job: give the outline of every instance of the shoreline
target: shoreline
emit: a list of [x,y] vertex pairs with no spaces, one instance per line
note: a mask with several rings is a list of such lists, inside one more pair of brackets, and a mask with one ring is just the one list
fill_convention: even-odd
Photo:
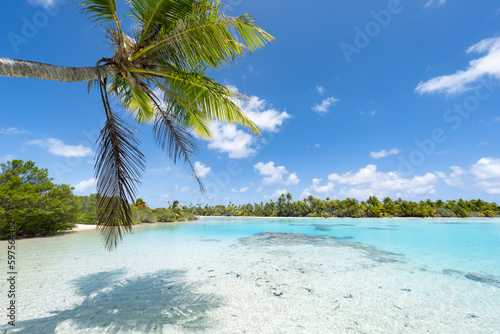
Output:
[[417,220],[415,219],[422,220],[430,219],[449,220],[455,219],[462,220],[480,220],[484,219],[487,220],[496,219],[500,219],[500,217],[361,217],[357,218],[349,217],[284,217],[262,216],[195,216],[199,219],[208,218],[231,218],[254,219],[316,219],[322,219],[320,220],[329,219],[342,219],[363,220],[367,219],[380,220],[388,219]]
[[[353,217],[326,217],[328,218],[320,217],[276,217],[254,216],[195,216],[199,219],[188,222],[199,222],[205,219],[241,219],[248,220],[252,219],[259,220],[269,219],[286,220],[344,220],[361,221],[369,219],[374,220],[391,220],[396,219],[405,221],[406,220],[494,220],[500,220],[500,217],[467,217],[463,218],[459,217],[386,217],[379,218],[369,217],[351,218]],[[59,231],[53,235],[39,236],[21,237],[18,239],[32,239],[43,238],[77,232],[81,232],[93,230],[97,230],[97,225],[80,224],[76,224],[72,229]],[[163,224],[168,224],[179,223],[179,221],[174,222],[165,222],[143,223],[133,225],[133,227],[142,225]],[[185,223],[189,221],[181,221]],[[1,242],[6,240],[0,240]]]

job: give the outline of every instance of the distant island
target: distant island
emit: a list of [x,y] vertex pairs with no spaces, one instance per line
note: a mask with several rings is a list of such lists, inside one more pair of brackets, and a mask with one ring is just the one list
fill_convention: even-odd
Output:
[[[150,208],[144,200],[140,198],[130,205],[132,224],[194,220],[198,216],[239,216],[262,217],[349,217],[353,218],[412,217],[458,217],[463,218],[500,217],[500,206],[481,200],[428,200],[417,202],[400,199],[394,200],[388,197],[381,200],[372,195],[365,201],[349,198],[341,200],[337,199],[317,199],[313,195],[301,200],[293,200],[292,194],[283,194],[275,201],[238,205],[230,202],[226,205],[181,205],[176,199],[166,207]],[[15,226],[15,236],[34,236],[51,235],[60,231],[72,229],[77,224],[97,224],[97,200],[99,195],[76,196],[69,185],[54,184],[48,174],[47,169],[40,169],[31,161],[14,160],[5,164],[0,164],[0,239],[7,239],[11,232],[9,226]]]
[[400,198],[394,200],[389,197],[379,200],[376,196],[371,196],[365,201],[359,201],[353,198],[347,198],[343,200],[326,198],[325,200],[317,199],[312,195],[302,200],[294,201],[291,194],[287,193],[280,196],[277,201],[273,201],[239,205],[234,204],[209,206],[210,205],[181,207],[196,216],[244,216],[267,217],[335,217],[342,218],[346,217],[357,218],[408,217],[458,217],[463,218],[500,217],[500,206],[495,203],[489,203],[480,199],[474,200],[465,200],[461,199],[444,201],[440,200],[433,201],[429,199],[418,202],[404,200]]

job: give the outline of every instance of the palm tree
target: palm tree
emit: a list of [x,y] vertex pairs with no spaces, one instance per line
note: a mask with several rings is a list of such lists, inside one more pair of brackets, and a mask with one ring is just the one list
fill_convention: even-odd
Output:
[[253,51],[262,47],[274,38],[254,24],[254,19],[246,13],[236,18],[225,15],[218,0],[127,0],[125,4],[135,22],[135,33],[131,37],[123,31],[115,0],[88,0],[79,2],[83,10],[104,32],[114,51],[113,57],[98,60],[95,67],[72,68],[19,60],[0,58],[0,76],[32,78],[61,81],[89,81],[89,90],[93,85],[98,88],[106,116],[106,122],[99,137],[95,172],[98,182],[97,223],[106,246],[110,249],[116,247],[124,232],[129,232],[133,222],[129,203],[133,203],[137,188],[144,166],[144,157],[138,148],[139,144],[133,128],[112,110],[110,102],[111,97],[134,116],[138,124],[153,123],[154,137],[161,148],[166,150],[175,163],[180,157],[192,167],[193,175],[203,187],[190,162],[190,156],[198,152],[189,128],[203,138],[211,138],[209,126],[212,121],[224,121],[240,124],[259,134],[255,124],[239,109],[237,101],[245,97],[205,76],[206,69],[225,66],[248,51]]

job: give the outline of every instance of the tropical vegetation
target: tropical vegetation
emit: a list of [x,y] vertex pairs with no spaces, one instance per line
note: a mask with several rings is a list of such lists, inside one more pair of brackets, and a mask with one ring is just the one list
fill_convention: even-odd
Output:
[[248,13],[237,17],[227,16],[223,11],[223,5],[217,0],[128,0],[123,2],[128,11],[128,16],[134,20],[134,33],[128,34],[124,31],[116,0],[87,0],[78,2],[83,12],[93,21],[106,37],[114,52],[112,56],[99,59],[95,67],[73,68],[13,59],[0,58],[0,76],[34,78],[62,81],[89,81],[88,89],[97,87],[104,109],[106,121],[99,137],[95,172],[97,180],[96,220],[108,249],[115,247],[125,231],[130,231],[134,221],[134,215],[129,203],[134,202],[141,174],[144,169],[144,157],[140,150],[135,129],[112,109],[113,101],[132,114],[137,124],[153,124],[154,138],[173,160],[183,159],[191,166],[194,178],[200,181],[189,159],[197,150],[192,132],[204,138],[211,138],[210,122],[219,121],[241,124],[259,135],[258,129],[239,107],[238,102],[243,96],[205,75],[207,69],[224,67],[249,51],[257,50],[274,38],[254,24],[254,20]]
[[70,186],[53,184],[53,179],[49,177],[47,169],[40,169],[31,161],[14,160],[0,165],[0,238],[6,238],[10,235],[9,223],[14,222],[16,236],[30,236],[55,234],[57,231],[72,229],[81,211],[80,203],[73,194]]
[[353,218],[370,217],[378,218],[385,217],[478,217],[500,217],[500,206],[495,203],[489,203],[479,199],[475,200],[450,200],[446,201],[440,200],[433,201],[429,199],[417,202],[398,199],[394,200],[386,196],[382,201],[372,195],[365,201],[359,201],[353,198],[320,200],[311,195],[302,200],[294,201],[291,194],[287,193],[280,196],[277,201],[273,201],[239,205],[234,204],[209,206],[192,206],[185,209],[198,216],[251,216],[274,217],[349,217]]
[[[53,179],[49,177],[48,170],[38,168],[33,161],[12,160],[4,164],[0,164],[0,239],[10,238],[10,224],[13,223],[15,237],[26,237],[51,235],[64,230],[70,230],[77,224],[97,224],[97,206],[99,195],[93,194],[86,196],[74,196],[73,189],[69,185],[53,183]],[[150,209],[142,199],[138,198],[134,204],[129,205],[132,214],[133,224],[160,222],[171,222],[197,219],[192,213],[181,209],[178,201],[174,201],[169,207],[165,208]]]
[[[428,200],[416,202],[399,199],[395,200],[387,197],[380,201],[376,196],[371,196],[365,201],[349,198],[341,200],[328,198],[323,200],[310,196],[302,200],[293,200],[292,195],[288,193],[280,196],[278,200],[251,204],[206,205],[181,205],[176,199],[166,207],[152,208],[140,197],[133,203],[126,203],[131,213],[132,224],[196,220],[197,216],[248,216],[271,217],[349,217],[354,218],[371,217],[375,218],[390,217],[500,217],[500,206],[495,203],[491,203],[481,200]],[[0,240],[10,237],[9,223],[15,223],[15,237],[52,235],[59,231],[72,229],[77,224],[98,224],[98,213],[99,193],[85,196],[74,196],[71,186],[63,184],[55,184],[49,176],[47,169],[40,169],[31,161],[13,160],[0,165]]]

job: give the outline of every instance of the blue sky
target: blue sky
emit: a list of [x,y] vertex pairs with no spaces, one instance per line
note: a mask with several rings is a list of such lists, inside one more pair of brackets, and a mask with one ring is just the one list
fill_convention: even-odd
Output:
[[[242,203],[266,201],[288,191],[298,200],[311,194],[319,198],[356,198],[364,201],[369,195],[399,197],[412,200],[474,198],[497,202],[500,194],[500,153],[498,149],[500,120],[500,4],[493,0],[471,1],[462,0],[310,1],[228,0],[227,12],[234,16],[247,12],[256,16],[259,25],[277,39],[258,52],[246,56],[230,67],[208,72],[210,76],[250,97],[242,107],[262,131],[263,137],[254,136],[240,126],[213,124],[213,141],[198,140],[200,154],[192,159],[207,188],[206,195],[201,195],[188,167],[182,164],[175,165],[154,143],[150,126],[138,127],[147,162],[139,195],[152,207],[164,206],[176,198],[183,203]],[[0,129],[0,162],[16,158],[35,161],[39,167],[47,168],[56,182],[75,186],[77,195],[95,192],[93,165],[96,148],[94,143],[104,116],[97,90],[87,94],[86,83],[65,83],[26,79],[0,78],[2,105]],[[80,14],[77,4],[54,0],[6,1],[0,16],[2,27],[0,56],[70,66],[92,66],[99,58],[113,55],[93,25]],[[132,28],[132,22],[125,20],[124,25]]]

